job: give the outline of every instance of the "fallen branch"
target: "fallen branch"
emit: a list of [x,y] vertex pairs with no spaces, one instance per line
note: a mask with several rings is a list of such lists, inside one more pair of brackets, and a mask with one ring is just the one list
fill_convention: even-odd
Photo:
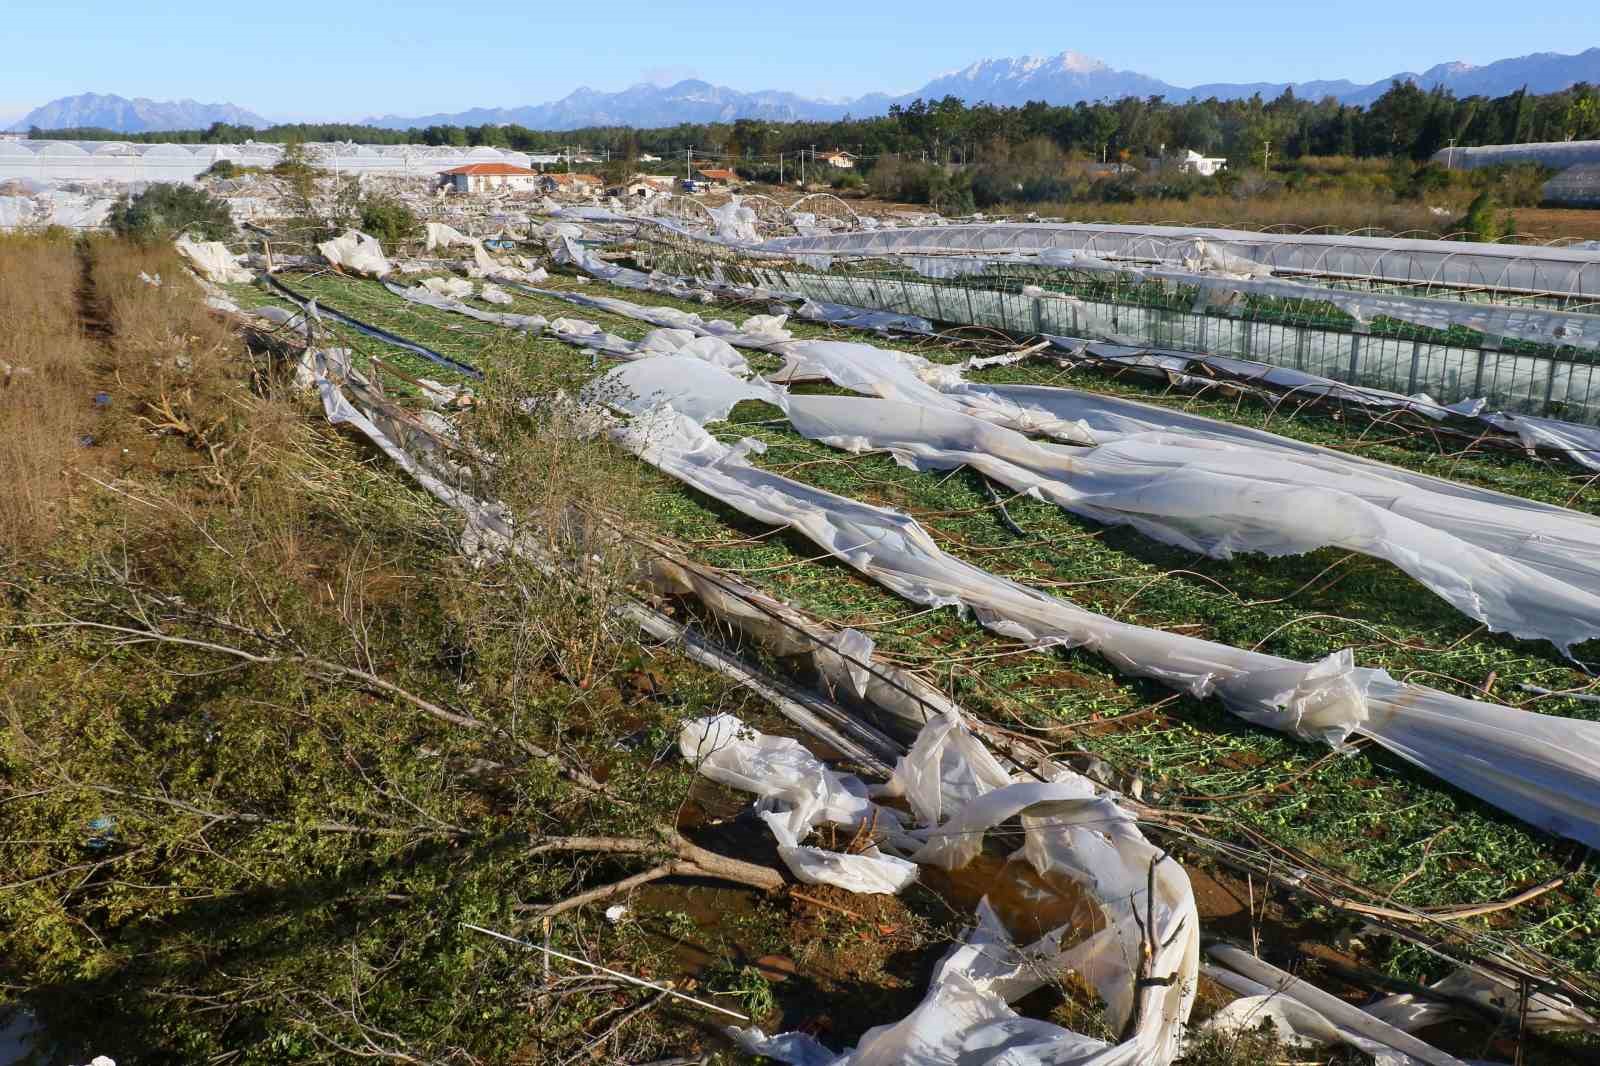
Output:
[[1328,901],[1333,905],[1356,913],[1410,922],[1429,921],[1451,921],[1486,915],[1510,909],[1535,899],[1563,885],[1567,876],[1562,875],[1500,901],[1479,904],[1412,912],[1365,904],[1352,900],[1336,897]]
[[562,851],[644,855],[657,851],[671,851],[675,857],[648,869],[617,881],[585,891],[552,904],[519,904],[513,909],[547,918],[626,892],[641,885],[670,876],[694,876],[726,881],[767,892],[783,888],[783,875],[773,868],[727,857],[700,847],[676,833],[671,841],[662,843],[639,838],[602,837],[577,837],[553,838],[535,846],[533,854]]

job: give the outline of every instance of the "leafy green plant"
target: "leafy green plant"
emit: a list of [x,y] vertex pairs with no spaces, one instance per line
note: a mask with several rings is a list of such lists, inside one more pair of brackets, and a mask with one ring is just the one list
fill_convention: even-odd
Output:
[[1496,204],[1492,192],[1486,190],[1478,194],[1471,203],[1466,214],[1454,223],[1453,229],[1463,233],[1464,239],[1485,242],[1493,242],[1511,233],[1514,228],[1514,221],[1509,212],[1496,215],[1495,210]]
[[359,224],[361,231],[380,240],[386,247],[417,239],[422,235],[422,225],[413,211],[400,200],[389,196],[374,196],[364,200],[360,207]]
[[107,223],[114,233],[146,243],[169,240],[181,233],[190,233],[207,240],[224,240],[234,235],[235,229],[227,204],[196,186],[163,183],[156,183],[135,195],[121,197],[112,208]]

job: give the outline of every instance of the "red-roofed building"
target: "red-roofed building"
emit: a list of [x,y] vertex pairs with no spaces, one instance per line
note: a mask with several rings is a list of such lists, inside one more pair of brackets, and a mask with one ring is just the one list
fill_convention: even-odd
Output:
[[470,163],[441,173],[441,178],[458,193],[473,193],[502,190],[511,191],[535,191],[540,175],[531,169],[501,162]]
[[714,187],[719,186],[733,186],[738,184],[740,180],[737,174],[732,169],[700,169],[696,172],[698,181]]

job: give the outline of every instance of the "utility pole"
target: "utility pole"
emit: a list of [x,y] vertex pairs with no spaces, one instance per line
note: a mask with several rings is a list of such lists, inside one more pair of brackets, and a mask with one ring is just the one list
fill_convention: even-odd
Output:
[[686,163],[685,182],[692,180],[692,171],[691,173],[692,161],[693,147],[691,144],[686,150]]
[[781,150],[779,154],[780,168],[780,186],[784,185],[784,154]]
[[814,171],[816,168],[815,144],[810,146],[811,152],[811,162]]
[[1449,141],[1447,152],[1447,159],[1446,170],[1453,170],[1453,159],[1455,147],[1458,139],[1452,136]]
[[800,184],[802,191],[805,184],[805,152],[803,148],[799,150],[800,166]]
[[1271,143],[1269,139],[1264,142],[1263,167],[1264,172],[1270,172],[1270,153]]

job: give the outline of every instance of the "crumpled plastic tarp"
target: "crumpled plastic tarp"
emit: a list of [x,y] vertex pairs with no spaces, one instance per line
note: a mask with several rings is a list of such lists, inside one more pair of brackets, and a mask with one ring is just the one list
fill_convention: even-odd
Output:
[[221,284],[234,284],[247,283],[253,280],[254,275],[239,264],[240,257],[231,254],[223,243],[214,241],[206,242],[197,242],[182,234],[175,242],[176,249],[206,279]]
[[753,243],[760,239],[756,227],[757,217],[755,211],[741,205],[738,197],[733,197],[729,202],[718,207],[708,209],[716,228],[716,235],[721,239],[738,243]]
[[1061,348],[1120,365],[1160,370],[1176,381],[1192,387],[1209,387],[1215,381],[1188,373],[1201,365],[1247,382],[1258,382],[1295,398],[1310,399],[1322,397],[1383,409],[1400,409],[1438,421],[1451,417],[1477,420],[1483,424],[1516,435],[1528,449],[1543,448],[1564,452],[1569,459],[1590,469],[1600,470],[1600,429],[1583,424],[1525,414],[1486,410],[1487,404],[1482,397],[1443,405],[1423,393],[1410,396],[1371,387],[1351,385],[1304,371],[1225,356],[1173,351],[1158,351],[1134,345],[1111,345],[1053,336],[1048,338]]
[[[782,353],[788,360],[775,382],[816,375],[854,391],[906,406],[852,407],[846,399],[804,398],[790,412],[799,433],[847,450],[888,449],[905,465],[928,469],[970,465],[1007,485],[1106,524],[1125,524],[1165,543],[1224,559],[1241,550],[1283,556],[1334,545],[1388,560],[1490,630],[1552,642],[1569,655],[1573,645],[1600,635],[1600,523],[1592,517],[1398,470],[1251,430],[1066,389],[972,384],[956,368],[855,341],[783,341],[772,343],[721,330],[739,343]],[[614,298],[583,296],[576,301],[634,317],[702,326],[699,317],[670,309],[668,315]],[[1092,451],[1066,450],[1007,434],[1005,428],[1095,446]],[[965,422],[963,416],[982,420],[1001,430]],[[949,412],[942,422],[928,411]]]
[[379,277],[385,276],[392,272],[392,266],[385,257],[380,242],[374,238],[353,229],[332,240],[317,244],[318,252],[334,266],[354,273]]
[[627,363],[590,382],[580,395],[588,402],[607,405],[639,416],[663,404],[701,423],[725,418],[735,405],[744,400],[759,400],[782,406],[788,399],[781,391],[758,378],[748,383],[734,377],[721,368],[681,348],[677,355],[651,357]]
[[453,277],[432,277],[420,281],[420,286],[437,295],[459,299],[469,297],[473,294],[474,288],[473,283],[465,279]]
[[964,606],[995,632],[1035,645],[1085,646],[1103,656],[1126,674],[1148,677],[1199,697],[1217,695],[1231,711],[1250,721],[1307,739],[1337,744],[1356,731],[1452,784],[1553,834],[1600,846],[1600,723],[1554,717],[1467,699],[1393,680],[1385,671],[1356,666],[1348,650],[1310,664],[1116,621],[947,556],[915,521],[902,514],[828,493],[750,465],[745,456],[762,448],[755,440],[725,446],[694,420],[659,406],[616,432],[621,443],[668,474],[759,521],[789,528],[810,539],[840,560],[913,602],[929,606]]
[[1377,1014],[1352,1005],[1229,944],[1215,944],[1206,952],[1223,966],[1205,965],[1204,974],[1243,997],[1227,1004],[1207,1022],[1207,1027],[1225,1032],[1251,1031],[1269,1021],[1284,1041],[1302,1048],[1346,1044],[1372,1056],[1377,1066],[1468,1066],[1465,1062],[1422,1041]]
[[[490,312],[472,307],[453,296],[445,295],[425,285],[407,288],[385,281],[385,288],[395,295],[409,302],[420,304],[451,312],[509,329],[538,334],[549,325],[548,319],[538,315],[524,315],[506,312]],[[471,285],[463,282],[470,292]]]
[[[975,739],[957,713],[948,712],[928,722],[882,793],[907,797],[918,825],[908,825],[893,810],[874,803],[858,782],[835,775],[793,740],[763,736],[726,715],[685,723],[679,750],[710,777],[761,796],[758,811],[779,839],[780,854],[802,880],[812,876],[854,891],[880,891],[877,864],[895,858],[876,848],[855,856],[810,849],[796,857],[793,843],[821,821],[872,833],[886,849],[916,848],[914,862],[960,869],[982,852],[985,832],[1019,817],[1025,841],[1002,867],[965,943],[953,948],[937,966],[923,1001],[908,1017],[868,1030],[853,1049],[837,1055],[805,1033],[768,1036],[756,1028],[730,1031],[745,1050],[799,1066],[872,1066],[907,1063],[935,1066],[1160,1066],[1173,1060],[1193,1001],[1199,954],[1198,916],[1187,876],[1176,862],[1143,838],[1132,815],[1084,777],[1050,763],[1013,776]],[[1052,981],[1075,972],[1100,994],[1111,1028],[1122,1031],[1137,1014],[1129,1038],[1115,1045],[1015,1013],[1009,1004]]]
[[479,240],[463,234],[448,225],[435,222],[427,222],[425,228],[426,237],[425,247],[428,251],[460,245],[472,247],[479,247]]
[[806,299],[795,312],[798,317],[844,327],[876,331],[927,334],[933,333],[933,324],[926,318],[886,311],[864,309],[825,301]]
[[880,852],[875,844],[860,852],[847,854],[802,845],[802,841],[819,825],[825,822],[855,832],[864,826],[888,833],[899,832],[899,818],[893,811],[874,804],[859,779],[831,771],[796,740],[757,733],[728,713],[687,723],[680,733],[679,752],[706,777],[759,796],[758,814],[777,838],[780,858],[797,878],[808,883],[828,884],[862,893],[897,893],[917,878],[916,863]]
[[927,405],[847,397],[795,396],[789,402],[790,422],[801,435],[850,451],[887,450],[904,466],[919,470],[973,468],[1016,491],[1051,501],[1077,514],[1108,525],[1129,525],[1158,541],[1223,559],[1239,551],[1259,551],[1271,556],[1305,553],[1328,545],[1387,559],[1476,621],[1520,637],[1549,639],[1569,655],[1573,645],[1600,634],[1600,570],[1567,582],[1571,561],[1550,559],[1550,573],[1451,534],[1448,522],[1427,523],[1409,516],[1414,510],[1428,517],[1464,510],[1457,499],[1432,499],[1421,490],[1371,475],[1358,485],[1346,470],[1329,471],[1296,457],[1172,434],[1142,434],[1085,450],[1037,442],[1007,429],[958,412],[931,410]]

